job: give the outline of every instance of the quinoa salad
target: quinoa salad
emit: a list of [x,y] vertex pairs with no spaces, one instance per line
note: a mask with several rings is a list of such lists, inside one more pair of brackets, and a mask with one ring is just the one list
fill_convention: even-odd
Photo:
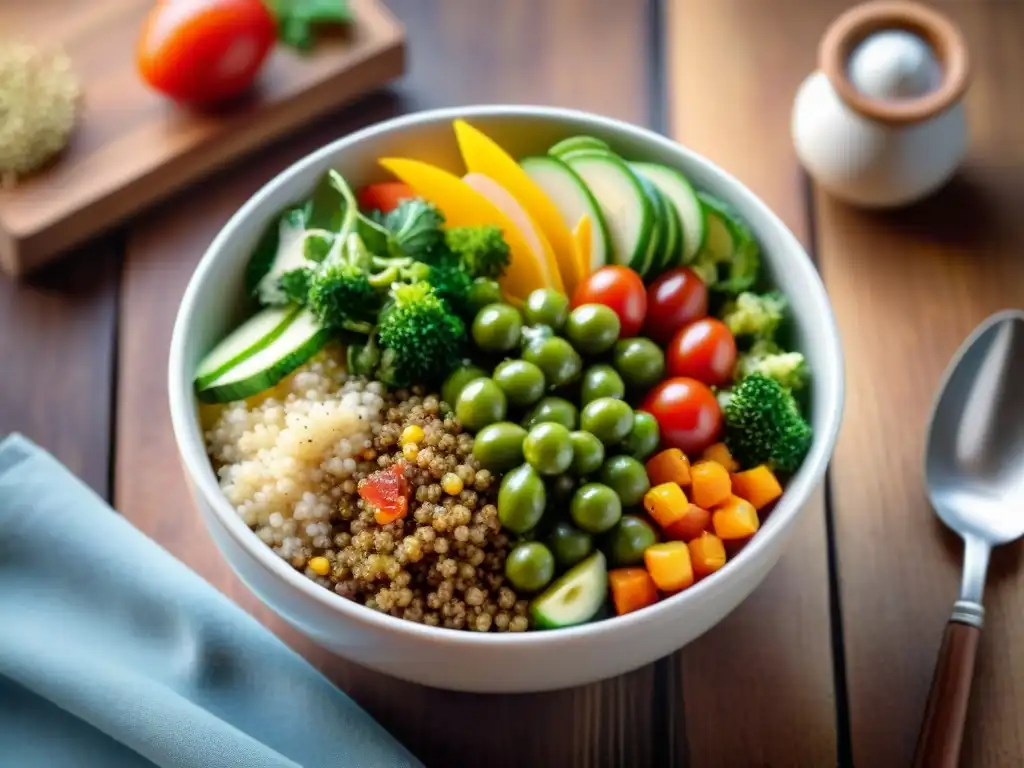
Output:
[[786,295],[762,281],[758,242],[729,205],[695,189],[678,169],[627,160],[594,136],[567,136],[541,157],[513,158],[479,130],[458,119],[453,126],[467,169],[461,176],[412,158],[380,158],[391,178],[355,189],[331,170],[311,194],[270,221],[246,269],[246,288],[253,310],[201,360],[194,377],[207,450],[226,500],[258,538],[298,572],[339,596],[400,619],[456,630],[510,632],[557,629],[643,610],[722,570],[756,532],[808,452],[813,434],[804,414],[809,372],[802,354],[788,346]]

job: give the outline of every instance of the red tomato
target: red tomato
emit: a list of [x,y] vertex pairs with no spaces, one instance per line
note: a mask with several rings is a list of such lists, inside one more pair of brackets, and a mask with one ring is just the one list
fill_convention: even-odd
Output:
[[136,50],[137,65],[142,78],[152,87],[177,101],[196,104],[208,104],[239,95],[250,86],[276,41],[276,23],[262,0],[175,0],[156,4],[147,16]]
[[737,355],[735,339],[725,324],[714,318],[702,318],[686,326],[674,336],[667,349],[667,369],[670,376],[694,378],[710,386],[718,386],[731,381]]
[[375,519],[378,524],[385,525],[406,515],[408,508],[409,487],[401,464],[393,464],[386,469],[379,470],[359,482],[358,491],[361,498],[374,509]]
[[640,409],[650,413],[658,420],[664,446],[677,448],[690,457],[697,455],[717,440],[721,430],[722,416],[718,401],[708,386],[692,378],[681,377],[665,380],[649,392]]
[[605,304],[618,314],[621,326],[620,338],[636,336],[642,327],[647,310],[647,294],[640,276],[630,269],[622,266],[606,266],[600,268],[587,277],[576,289],[572,302],[574,308],[583,304],[594,303]]
[[417,196],[412,188],[403,182],[392,181],[368,185],[360,190],[357,195],[358,204],[361,210],[367,211],[376,209],[386,213],[398,207],[403,200],[413,198]]
[[647,291],[648,311],[645,326],[645,335],[663,344],[669,341],[678,330],[690,323],[707,315],[708,301],[708,292],[704,283],[691,268],[684,267],[670,270],[662,274],[649,286]]

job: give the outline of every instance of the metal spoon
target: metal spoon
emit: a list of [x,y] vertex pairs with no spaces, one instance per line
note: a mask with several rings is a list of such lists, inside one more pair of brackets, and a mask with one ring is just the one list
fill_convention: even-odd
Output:
[[914,760],[917,768],[955,768],[958,764],[976,654],[984,613],[982,598],[991,548],[1024,536],[1024,311],[1003,311],[984,320],[961,346],[946,372],[930,421],[925,460],[925,477],[930,500],[937,515],[964,540],[964,565],[960,597],[955,603],[940,650]]

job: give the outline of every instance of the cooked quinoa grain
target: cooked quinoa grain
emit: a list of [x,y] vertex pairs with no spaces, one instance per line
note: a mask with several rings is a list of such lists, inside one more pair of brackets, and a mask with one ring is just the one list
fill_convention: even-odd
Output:
[[[262,397],[229,405],[213,418],[205,436],[225,496],[257,536],[297,570],[340,595],[396,617],[440,627],[478,631],[524,631],[529,625],[527,606],[505,582],[504,565],[510,545],[497,517],[497,483],[472,457],[473,440],[442,407],[439,397],[416,388],[387,393],[379,383],[347,378],[337,350],[323,353]],[[358,495],[359,484],[377,471],[400,471],[409,487],[407,515],[381,526],[375,519],[375,510]]]

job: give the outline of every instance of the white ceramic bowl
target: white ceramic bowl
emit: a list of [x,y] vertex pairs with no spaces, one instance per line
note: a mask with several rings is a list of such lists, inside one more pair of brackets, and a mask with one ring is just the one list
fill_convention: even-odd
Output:
[[[803,248],[781,221],[740,182],[702,157],[655,133],[605,117],[562,109],[499,105],[423,112],[388,121],[347,136],[306,157],[269,182],[236,213],[210,245],[186,288],[174,327],[169,366],[169,396],[173,427],[187,476],[202,517],[228,562],[254,593],[299,630],[340,656],[397,677],[442,688],[483,692],[539,691],[588,683],[630,671],[677,650],[716,624],[752,592],[775,564],[811,491],[822,480],[840,425],[843,400],[843,370],[840,343],[826,291]],[[356,186],[384,177],[375,160],[386,155],[418,157],[460,171],[462,167],[451,125],[456,117],[466,117],[516,156],[541,153],[557,139],[578,133],[601,137],[630,159],[658,161],[681,169],[697,186],[731,203],[752,227],[762,245],[767,270],[790,298],[800,347],[813,371],[811,420],[815,436],[810,453],[765,524],[748,545],[720,571],[678,595],[633,614],[573,628],[515,634],[484,634],[435,628],[390,617],[340,597],[295,571],[250,531],[222,495],[205,451],[192,386],[193,371],[201,358],[238,320],[245,264],[265,224],[286,205],[304,198],[327,168],[335,168]]]

